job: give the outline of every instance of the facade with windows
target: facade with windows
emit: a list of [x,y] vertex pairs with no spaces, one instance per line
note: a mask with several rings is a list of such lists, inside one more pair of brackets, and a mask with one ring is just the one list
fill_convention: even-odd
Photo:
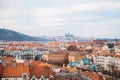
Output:
[[95,64],[100,66],[104,68],[104,70],[111,70],[111,66],[113,66],[117,69],[120,70],[120,55],[115,54],[112,56],[113,55],[109,56],[97,56],[93,58]]
[[2,56],[15,57],[13,58],[20,59],[30,59],[34,60],[37,55],[40,61],[41,59],[42,61],[42,54],[46,51],[42,50],[8,50],[4,51],[1,55]]

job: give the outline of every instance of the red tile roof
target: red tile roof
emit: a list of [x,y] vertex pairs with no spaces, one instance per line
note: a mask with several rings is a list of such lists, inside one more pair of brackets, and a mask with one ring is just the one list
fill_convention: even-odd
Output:
[[113,54],[112,57],[119,58],[120,60],[120,55],[118,54]]
[[40,44],[35,43],[37,44],[33,43],[12,43],[8,44],[4,44],[5,48],[4,46],[4,50],[16,50],[20,49],[16,47],[20,46],[21,48],[21,46],[24,47],[25,46],[29,48],[36,47],[40,47],[44,45]]
[[66,69],[70,72],[75,72],[77,70],[75,68],[69,67],[61,67],[61,70],[66,70]]
[[29,67],[24,67],[24,63],[16,63],[16,67],[14,67],[13,68],[12,63],[7,63],[7,65],[4,69],[3,67],[3,77],[13,77],[11,76],[21,77],[22,75],[22,73],[27,73],[28,75],[29,76],[30,76],[29,69]]
[[2,74],[2,64],[0,62],[0,74]]
[[52,41],[47,43],[49,45],[58,45],[60,43]]
[[93,72],[82,72],[83,75],[93,80],[103,80],[103,78],[102,78],[97,74]]
[[53,75],[54,73],[51,68],[49,64],[45,63],[43,63],[36,61],[34,61],[30,63],[31,68],[30,71],[31,76],[33,76],[33,75],[37,77],[38,78],[40,78],[41,75],[45,75],[43,76],[48,77],[49,75]]
[[2,60],[8,62],[12,61],[14,58],[10,57],[3,57]]
[[116,45],[120,45],[120,41],[118,41],[114,44]]

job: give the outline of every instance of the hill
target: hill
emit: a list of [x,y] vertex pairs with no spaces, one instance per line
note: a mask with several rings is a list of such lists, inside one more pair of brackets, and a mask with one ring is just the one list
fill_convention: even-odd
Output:
[[34,37],[23,34],[12,30],[4,29],[0,29],[0,40],[13,41],[47,41],[47,39],[39,37]]

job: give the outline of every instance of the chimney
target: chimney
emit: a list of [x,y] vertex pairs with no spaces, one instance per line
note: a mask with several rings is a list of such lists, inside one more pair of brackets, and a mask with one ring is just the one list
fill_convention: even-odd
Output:
[[5,68],[7,64],[6,61],[2,61],[2,67]]
[[14,67],[15,69],[16,65],[16,60],[12,60],[12,67]]
[[0,65],[2,62],[2,57],[0,57]]
[[24,62],[24,67],[29,67],[29,61],[27,60],[25,61]]

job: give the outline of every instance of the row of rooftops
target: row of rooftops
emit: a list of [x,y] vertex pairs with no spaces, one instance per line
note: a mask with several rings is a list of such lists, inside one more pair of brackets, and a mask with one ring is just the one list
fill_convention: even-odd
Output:
[[[32,49],[35,50],[33,49],[37,50],[41,50],[46,49],[47,51],[51,51],[56,52],[63,50],[67,51],[67,47],[70,45],[76,45],[79,49],[79,51],[84,52],[88,52],[90,49],[96,51],[102,51],[102,47],[98,46],[94,46],[90,44],[104,44],[107,42],[104,40],[92,40],[94,41],[82,42],[59,42],[55,41],[47,42],[46,44],[34,43],[18,43],[20,42],[16,43],[5,43],[7,44],[3,43],[5,44],[0,44],[0,49],[8,51],[9,50],[28,50]],[[120,42],[117,42],[114,44],[119,45]],[[92,55],[94,54],[95,56],[96,54],[93,53],[93,54],[91,54]],[[64,48],[61,48],[62,45]],[[87,45],[87,46],[84,45],[88,44]],[[52,46],[53,45],[55,46]],[[82,47],[83,46],[85,47]]]
[[[42,65],[44,65],[44,66],[38,65],[41,64],[41,63],[38,62],[35,62],[33,61],[33,62],[30,62],[30,65],[32,66],[33,65],[33,67],[29,67],[28,71],[29,70],[29,73],[31,75],[30,71],[38,76],[36,76],[38,78],[40,77],[40,75],[38,75],[38,73],[43,75],[43,74],[47,74],[48,72],[47,73],[45,72],[45,73],[41,73],[41,72],[39,72],[42,69],[42,70],[45,70],[51,67],[45,67],[45,65],[46,63],[43,64],[42,62]],[[88,50],[90,48],[91,49],[91,48],[99,52],[93,52],[93,53],[89,54],[90,56],[98,56],[98,55],[103,55],[104,56],[104,55],[111,55],[111,53],[109,51],[105,50],[105,51],[102,50],[102,51],[100,47],[94,47],[93,45],[92,47],[88,47]],[[9,60],[11,61],[12,59],[11,58],[9,59],[9,58],[5,58],[5,57],[3,57],[3,60],[6,60],[6,62],[9,62]],[[113,57],[120,58],[120,56],[119,55],[112,55]],[[74,52],[69,55],[74,55],[78,53],[80,53],[76,51],[76,52]],[[8,65],[7,66],[11,66],[12,64],[11,63],[7,63]],[[0,69],[2,69],[3,70],[2,66]],[[35,68],[35,70],[31,70]],[[22,66],[23,66],[23,63],[22,63]],[[20,65],[20,64],[17,64],[17,65]],[[37,66],[37,67],[34,67],[34,66]],[[39,68],[42,68],[39,70]],[[11,75],[14,76],[14,74]],[[83,44],[82,42],[81,44]],[[85,44],[87,44],[86,42]],[[32,76],[34,76],[33,74]],[[35,64],[37,64],[35,65]],[[38,70],[38,72],[37,71]],[[42,71],[42,72],[44,72]],[[71,43],[70,43],[71,44]],[[117,44],[118,44],[118,43]],[[57,44],[58,45],[58,44]],[[51,47],[50,47],[51,48]],[[83,48],[84,49],[84,48]],[[86,55],[86,54],[85,54]],[[9,70],[9,69],[8,69]],[[23,70],[23,69],[22,69]],[[33,71],[33,72],[32,71]],[[34,72],[35,72],[35,73]],[[37,73],[36,72],[37,72]],[[84,74],[84,73],[83,73]],[[87,75],[87,74],[86,74]],[[47,76],[48,76],[48,75]]]
[[120,54],[113,54],[110,56],[120,59]]
[[[98,44],[104,44],[108,41],[102,40],[92,40],[94,41],[80,42],[63,42],[51,41],[44,44],[38,43],[27,43],[23,42],[22,44],[22,42],[18,42],[14,43],[15,42],[7,43],[0,44],[0,47],[6,48],[4,49],[6,50],[10,49],[10,46],[12,50],[15,50],[19,48],[15,48],[19,46],[20,47],[25,47],[29,48],[38,47],[39,48],[44,47],[42,48],[49,47],[47,48],[52,47],[56,47],[65,46],[74,45],[78,46],[81,45],[85,45]],[[120,42],[119,42],[114,43],[118,45]],[[8,47],[9,47],[9,48],[8,49]]]
[[118,53],[110,53],[110,51],[100,51],[96,53],[94,52],[88,55],[92,57],[99,56],[107,56],[105,57],[110,56],[115,58],[119,58],[120,60],[120,54]]
[[22,77],[23,72],[24,73],[28,73],[26,74],[30,77],[35,76],[36,78],[40,78],[41,75],[45,75],[43,76],[48,77],[49,75],[53,75],[54,73],[52,69],[51,70],[51,65],[47,63],[45,63],[38,61],[20,61],[22,62],[18,61],[18,63],[16,59],[15,61],[14,59],[9,57],[10,58],[4,57],[3,56],[2,61],[0,64],[0,73],[3,78],[18,77]]
[[[27,74],[28,77],[33,78],[33,76],[38,79],[41,79],[39,78],[43,75],[47,78],[51,75],[55,76],[53,75],[55,75],[54,70],[53,70],[51,65],[50,64],[38,61],[29,61],[29,65],[28,66],[24,66],[28,64],[24,63],[28,61],[26,61],[22,62],[24,61],[18,62],[16,61],[15,63],[14,60],[15,59],[8,57],[8,60],[7,57],[3,57],[2,59],[3,61],[7,61],[6,66],[3,67],[1,62],[0,64],[0,76],[4,77],[2,78],[7,78],[18,77],[16,78],[22,77],[22,74]],[[87,72],[81,71],[81,74],[85,76],[90,79],[95,80],[99,80],[100,78],[101,77],[97,74],[93,72]],[[75,69],[77,68],[70,67],[66,67],[64,66],[60,68],[60,71],[63,71],[59,73],[62,75],[63,74],[67,75],[67,73],[64,73],[62,72],[68,70],[70,75],[74,74],[77,70]],[[53,77],[55,78],[50,80],[57,80],[55,79],[60,80],[68,80],[64,77],[60,78],[62,79],[55,77]],[[77,80],[77,78],[73,78],[72,80]],[[101,80],[103,80],[102,77]],[[57,72],[56,74],[58,74]],[[13,66],[14,65],[16,66]]]
[[[92,40],[90,41],[76,42],[75,41],[71,42],[62,41],[58,42],[60,41],[51,41],[47,42],[44,44],[40,43],[26,42],[3,42],[3,45],[2,42],[1,43],[2,45],[15,46],[37,46],[50,45],[58,45],[62,44],[71,45],[79,45],[92,44],[102,44],[109,43],[105,40]],[[114,45],[120,45],[120,41],[113,42],[116,44]]]

